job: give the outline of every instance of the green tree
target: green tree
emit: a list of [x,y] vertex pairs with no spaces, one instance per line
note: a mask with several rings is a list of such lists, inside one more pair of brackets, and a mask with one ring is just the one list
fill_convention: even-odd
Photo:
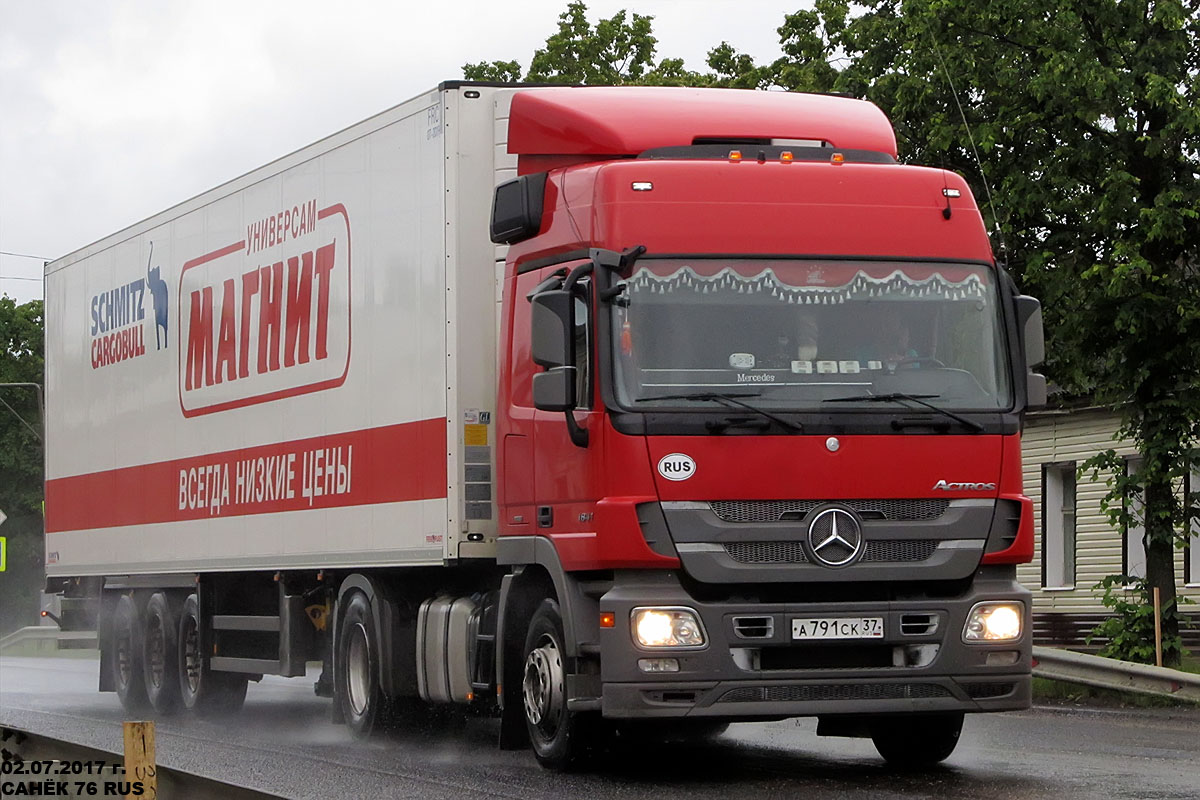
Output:
[[34,622],[43,575],[44,544],[42,518],[43,465],[40,416],[36,392],[26,387],[7,387],[2,384],[23,383],[42,384],[44,368],[43,303],[39,300],[19,305],[7,296],[0,296],[0,509],[9,517],[0,528],[0,535],[7,539],[7,568],[0,576],[0,633]]
[[726,47],[721,58],[738,70],[723,79],[796,90],[838,91],[872,100],[891,116],[905,158],[955,169],[972,181],[1012,272],[1043,301],[1046,311],[1050,376],[1072,394],[1090,396],[1123,412],[1121,435],[1135,444],[1141,457],[1131,475],[1113,450],[1101,454],[1087,465],[1112,474],[1107,507],[1114,523],[1129,524],[1139,504],[1122,501],[1129,495],[1143,498],[1148,585],[1161,591],[1168,637],[1176,634],[1174,550],[1193,515],[1175,491],[1197,460],[1195,448],[1200,431],[1200,184],[1200,23],[1195,8],[1177,0],[1083,0],[1068,5],[1044,0],[860,0],[817,0],[814,11],[788,15],[780,30],[785,56],[764,68]]
[[620,10],[609,19],[601,19],[594,26],[588,21],[586,3],[574,0],[558,18],[558,31],[547,38],[545,47],[534,52],[528,71],[523,74],[519,61],[497,61],[468,64],[463,67],[464,77],[469,80],[501,82],[529,82],[595,85],[644,84],[651,85],[705,85],[711,78],[685,69],[681,59],[664,59],[655,64],[657,41],[652,32],[652,17]]

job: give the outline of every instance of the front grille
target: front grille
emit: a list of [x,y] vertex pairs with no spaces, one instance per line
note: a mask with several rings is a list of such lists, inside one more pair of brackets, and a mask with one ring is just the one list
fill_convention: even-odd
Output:
[[780,563],[805,563],[808,559],[800,542],[745,542],[725,543],[724,547],[729,556],[739,563],[757,564]]
[[[710,503],[711,510],[723,521],[734,523],[768,523],[801,518],[828,501],[807,500],[779,501],[714,501]],[[866,519],[884,519],[898,521],[933,520],[941,516],[949,506],[949,499],[870,499],[835,501],[853,509]]]
[[936,632],[938,625],[938,615],[930,613],[931,614],[902,614],[900,623],[901,633],[905,635],[928,635]]
[[962,686],[969,696],[974,699],[985,699],[1002,697],[1012,693],[1015,688],[1015,684],[1011,683],[966,683]]
[[782,647],[763,647],[759,654],[759,667],[760,671],[785,670],[850,670],[891,668],[895,666],[893,655],[894,647],[889,644],[841,644],[826,641],[818,646]]
[[743,639],[751,639],[772,638],[774,634],[774,618],[770,616],[742,616],[733,618],[732,622],[735,635]]
[[730,690],[720,697],[718,703],[747,702],[780,702],[861,700],[920,699],[947,697],[952,696],[948,689],[938,684],[918,683],[885,683],[877,684],[864,683],[860,684],[827,684],[756,687],[743,687]]
[[[797,541],[768,542],[755,541],[727,543],[723,545],[728,555],[736,562],[750,564],[773,564],[804,563],[808,561],[803,545]],[[937,540],[879,540],[867,542],[861,561],[878,563],[917,562],[926,560],[934,554],[938,545]]]
[[914,562],[928,560],[938,548],[937,540],[925,540],[880,540],[867,542],[863,560],[877,562]]

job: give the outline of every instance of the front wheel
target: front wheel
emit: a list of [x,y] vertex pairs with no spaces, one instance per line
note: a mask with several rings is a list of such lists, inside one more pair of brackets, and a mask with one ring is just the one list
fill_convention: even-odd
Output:
[[556,600],[546,598],[534,613],[529,626],[524,649],[525,657],[522,672],[522,696],[526,725],[536,758],[544,766],[554,769],[565,769],[583,760],[593,743],[596,728],[600,721],[596,715],[573,713],[567,709],[564,638],[561,614]]
[[952,754],[958,742],[964,718],[962,713],[899,716],[880,720],[871,727],[871,738],[878,752],[890,765],[905,768],[927,767],[945,760]]

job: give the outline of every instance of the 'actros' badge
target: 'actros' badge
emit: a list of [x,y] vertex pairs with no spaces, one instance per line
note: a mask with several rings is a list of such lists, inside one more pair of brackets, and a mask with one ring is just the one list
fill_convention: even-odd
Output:
[[995,483],[991,482],[951,482],[941,479],[931,489],[935,491],[994,491],[997,487]]
[[669,480],[680,481],[688,479],[696,473],[696,464],[690,456],[680,453],[672,453],[662,458],[658,463],[657,468],[660,475]]

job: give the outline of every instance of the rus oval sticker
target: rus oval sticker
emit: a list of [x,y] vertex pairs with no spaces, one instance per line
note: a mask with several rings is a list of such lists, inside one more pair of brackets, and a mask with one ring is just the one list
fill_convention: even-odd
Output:
[[696,471],[696,464],[690,456],[680,453],[673,453],[663,457],[658,463],[657,469],[661,476],[669,480],[676,481],[686,480],[694,475]]

